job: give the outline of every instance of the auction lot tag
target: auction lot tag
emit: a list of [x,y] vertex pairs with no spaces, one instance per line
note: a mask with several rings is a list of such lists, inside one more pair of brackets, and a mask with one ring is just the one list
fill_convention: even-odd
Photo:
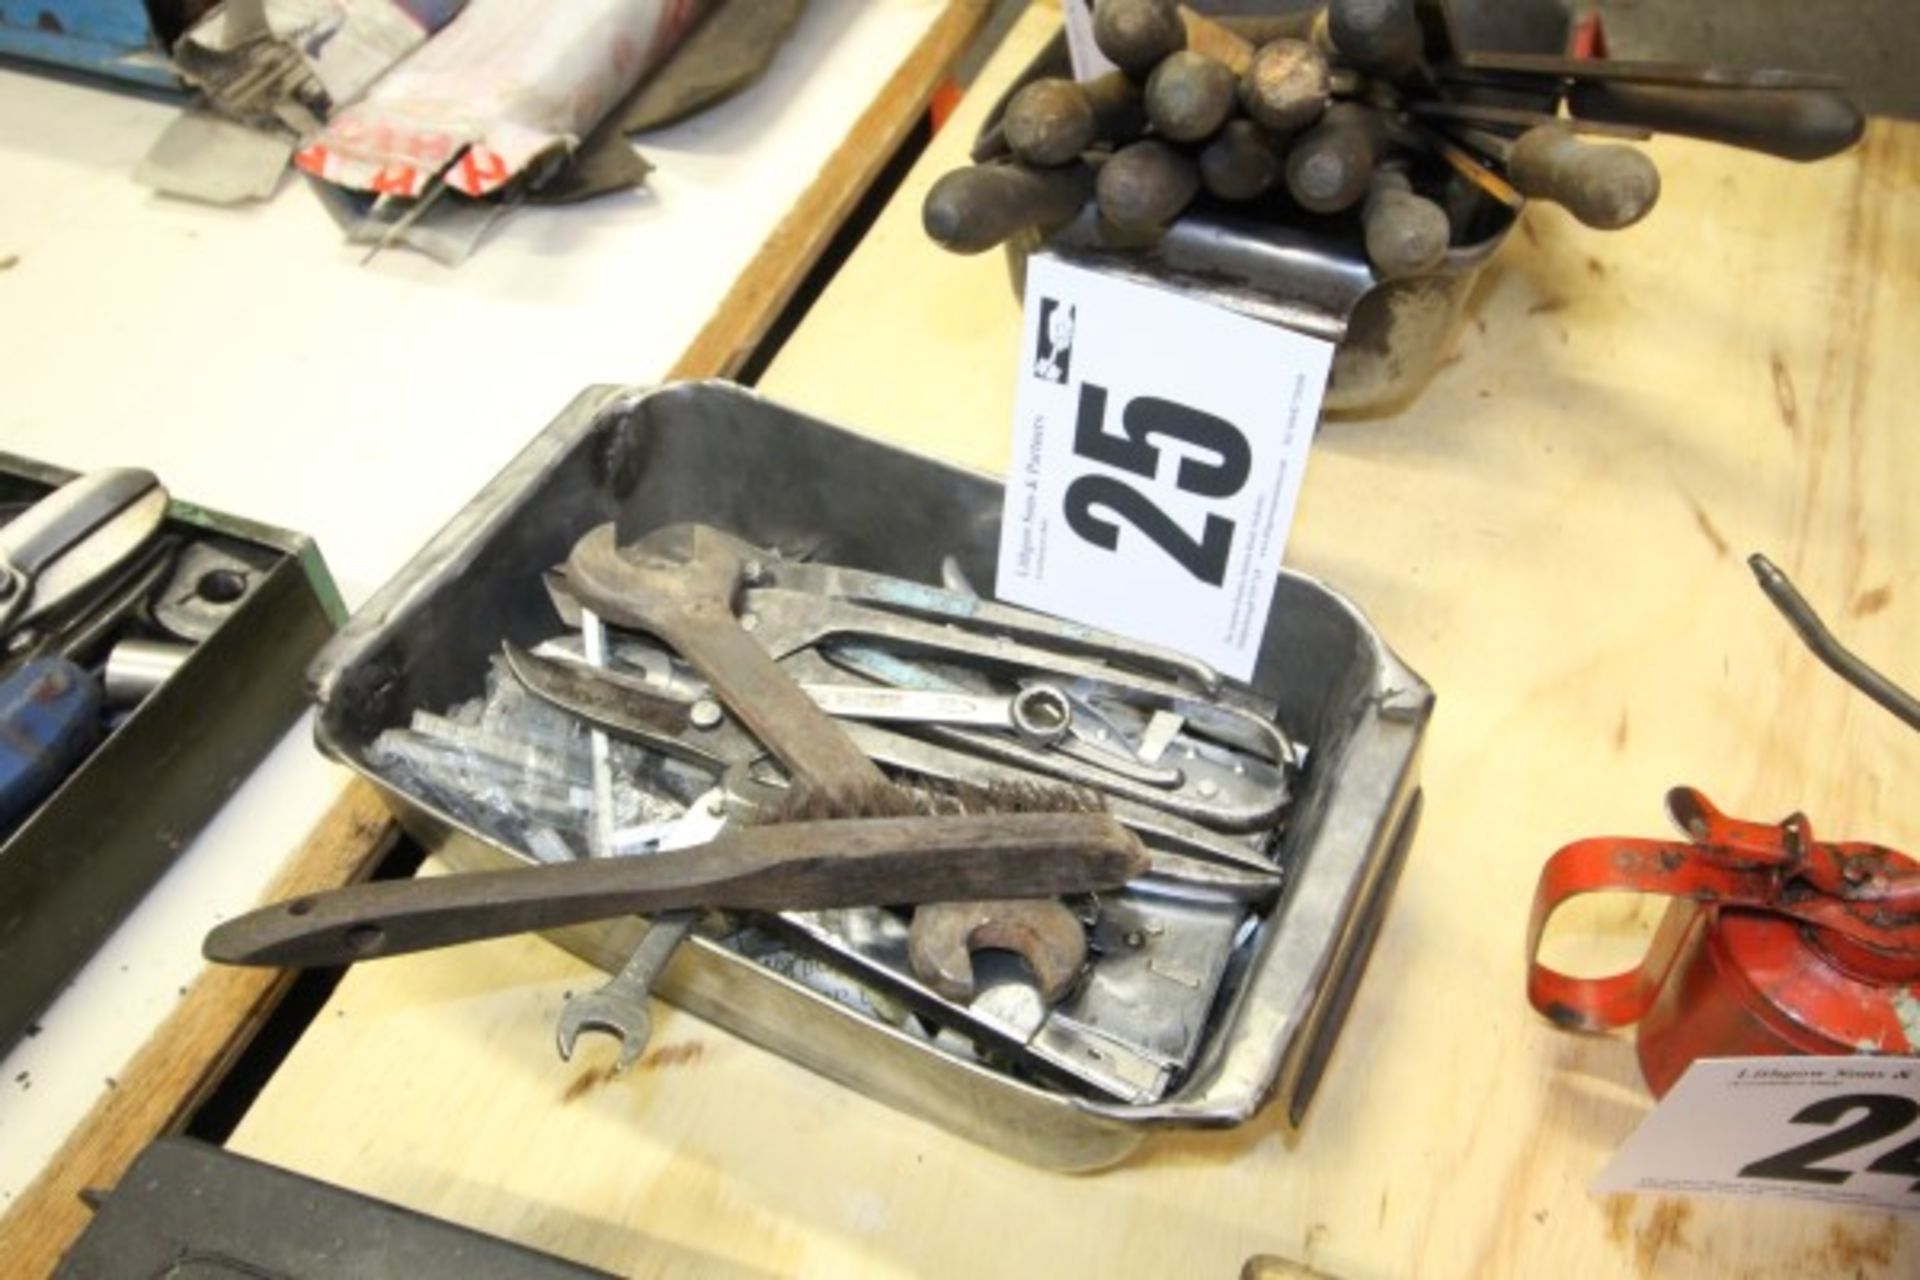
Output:
[[1004,600],[1184,651],[1241,680],[1252,675],[1330,366],[1333,345],[1178,294],[1035,254],[1028,263],[1022,356],[998,564],[997,593]]
[[1881,1211],[1920,1213],[1920,1059],[1873,1057],[1832,1058],[1770,1057],[1696,1061],[1623,1147],[1593,1185],[1594,1192],[1651,1192],[1801,1200]]

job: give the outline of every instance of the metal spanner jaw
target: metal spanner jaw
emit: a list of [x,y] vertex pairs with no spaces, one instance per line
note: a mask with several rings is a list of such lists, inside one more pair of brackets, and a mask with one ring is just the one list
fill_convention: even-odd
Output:
[[[651,1034],[650,994],[681,942],[689,935],[700,914],[696,911],[662,913],[652,918],[649,929],[618,973],[596,990],[569,995],[556,1024],[556,1045],[562,1061],[570,1061],[580,1033],[591,1031],[614,1036],[621,1044],[611,1075],[618,1076],[630,1068],[643,1054]],[[747,769],[729,770],[726,782],[699,797],[656,847],[660,850],[689,846],[711,840],[726,824],[733,791],[751,785]],[[645,857],[646,853],[623,855]]]
[[557,1048],[562,1061],[570,1061],[580,1033],[597,1032],[613,1036],[621,1043],[610,1075],[620,1076],[641,1058],[650,1037],[651,1025],[649,1002],[651,991],[680,943],[690,934],[698,913],[670,913],[654,918],[647,932],[618,974],[595,991],[570,995],[562,1009],[556,1027]]

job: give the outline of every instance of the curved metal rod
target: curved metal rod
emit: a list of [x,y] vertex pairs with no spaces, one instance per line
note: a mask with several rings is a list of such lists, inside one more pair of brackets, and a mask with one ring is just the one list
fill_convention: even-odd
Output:
[[1833,671],[1912,728],[1920,731],[1920,701],[1855,655],[1836,639],[1784,572],[1763,555],[1755,552],[1747,560],[1762,590],[1793,627],[1807,647]]

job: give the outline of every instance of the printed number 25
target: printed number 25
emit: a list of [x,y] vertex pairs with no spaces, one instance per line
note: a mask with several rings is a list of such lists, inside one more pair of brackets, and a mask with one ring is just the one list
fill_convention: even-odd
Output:
[[[1151,442],[1154,436],[1186,442],[1214,455],[1214,461],[1182,457],[1174,481],[1180,490],[1204,497],[1228,498],[1243,489],[1251,468],[1251,450],[1245,436],[1228,421],[1184,405],[1153,397],[1139,397],[1128,402],[1121,416],[1121,435],[1106,431],[1107,390],[1102,385],[1082,383],[1073,446],[1077,455],[1156,481],[1161,451]],[[1104,512],[1129,522],[1196,578],[1215,586],[1223,585],[1235,527],[1233,521],[1210,513],[1197,540],[1137,489],[1117,478],[1096,474],[1079,477],[1068,487],[1064,501],[1067,522],[1076,534],[1095,546],[1117,551],[1120,528]]]
[[[1835,1185],[1848,1181],[1854,1171],[1818,1165],[1814,1162],[1837,1156],[1889,1137],[1920,1118],[1920,1104],[1904,1096],[1886,1094],[1858,1094],[1824,1098],[1802,1109],[1790,1119],[1793,1124],[1833,1125],[1849,1113],[1858,1110],[1866,1114],[1837,1131],[1748,1164],[1739,1171],[1739,1176]],[[1867,1171],[1899,1175],[1920,1175],[1920,1139],[1888,1151],[1869,1165]],[[1920,1181],[1909,1189],[1920,1193]]]

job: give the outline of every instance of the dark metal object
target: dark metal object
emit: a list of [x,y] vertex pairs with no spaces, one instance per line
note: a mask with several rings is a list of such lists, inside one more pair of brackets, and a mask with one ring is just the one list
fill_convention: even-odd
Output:
[[239,549],[196,541],[183,546],[172,564],[172,574],[164,587],[154,594],[150,611],[155,623],[181,640],[197,641],[209,636],[241,603],[264,570],[259,557],[240,554]]
[[1093,32],[1096,45],[1105,56],[1123,71],[1136,77],[1146,77],[1164,58],[1186,47],[1186,31],[1173,0],[1098,0],[1094,9]]
[[625,548],[617,544],[613,525],[607,523],[577,542],[568,560],[568,583],[575,596],[607,622],[647,632],[666,642],[706,677],[719,699],[762,745],[793,772],[797,783],[827,796],[853,796],[887,784],[887,779],[831,718],[819,709],[742,626],[732,609],[739,589],[758,576],[755,549],[705,524],[670,525]]
[[[316,547],[305,536],[199,509],[177,509],[164,532],[246,548],[272,562],[247,600],[196,652],[174,679],[132,713],[0,847],[0,1014],[0,1045],[9,1044],[31,1023],[301,713],[299,671],[345,615]],[[29,501],[72,478],[72,473],[0,453],[0,502]]]
[[[568,583],[575,596],[606,621],[643,630],[665,641],[705,676],[719,700],[789,770],[795,784],[831,807],[854,808],[861,797],[883,795],[892,784],[849,735],[790,678],[733,613],[739,589],[766,576],[760,555],[754,547],[697,522],[658,529],[627,548],[617,547],[613,524],[603,525],[577,542],[568,560]],[[1135,836],[1105,816],[1028,814],[973,818],[914,819],[896,835],[868,823],[846,824],[839,853],[829,843],[810,853],[815,880],[854,865],[868,851],[864,841],[896,838],[858,889],[852,881],[816,901],[797,879],[743,900],[709,897],[630,906],[639,913],[699,906],[781,910],[1030,897],[1116,887],[1146,869],[1147,855]],[[804,825],[722,837],[708,845],[701,862],[712,865],[716,849],[761,838],[790,857],[786,839],[809,828]],[[943,850],[966,854],[949,868],[933,856]],[[999,840],[1007,840],[1013,858],[995,861]],[[671,855],[655,855],[640,864],[655,869]],[[1011,839],[1016,830],[1027,832],[1030,844]],[[1131,864],[1121,875],[1120,852]]]
[[1846,648],[1827,627],[1784,572],[1763,555],[1755,552],[1747,560],[1763,592],[1788,621],[1809,649],[1834,672],[1909,726],[1920,731],[1920,701]]
[[[1288,885],[1233,955],[1176,1084],[1151,1104],[1099,1101],[959,1060],[784,978],[701,935],[687,940],[659,988],[663,998],[867,1094],[1021,1158],[1056,1168],[1091,1169],[1117,1161],[1157,1128],[1238,1125],[1271,1099],[1298,1118],[1312,1094],[1308,1065],[1324,1060],[1372,926],[1384,909],[1417,786],[1417,751],[1433,698],[1349,603],[1312,580],[1282,571],[1252,685],[1227,687],[1223,696],[1276,719],[1315,751],[1276,848]],[[477,688],[504,638],[529,646],[552,634],[554,612],[541,577],[592,526],[615,519],[626,538],[688,519],[715,523],[760,546],[813,548],[832,563],[936,583],[947,558],[984,591],[993,583],[1003,493],[995,479],[938,463],[790,411],[726,384],[688,384],[645,393],[609,388],[586,392],[361,611],[311,671],[321,747],[383,784],[411,830],[461,867],[524,865],[526,860],[387,782],[368,752],[382,730],[406,723],[414,708],[449,706]],[[627,958],[641,925],[622,921],[561,933],[556,940],[611,970]]]
[[[617,683],[584,690],[575,683],[576,671],[563,663],[510,649],[510,669],[530,692],[604,730],[718,774],[737,777],[766,755],[764,748],[728,719],[678,734],[664,733],[652,723],[653,705],[661,695],[653,689],[633,690]],[[1108,810],[1128,827],[1155,842],[1153,873],[1238,899],[1265,899],[1277,889],[1281,873],[1267,859],[1243,844],[1174,815],[1110,794]],[[851,723],[842,726],[863,753],[882,764],[937,781],[987,789],[1031,785],[1034,776],[953,746],[928,742],[870,725]]]
[[191,654],[191,646],[174,643],[129,639],[118,642],[108,653],[102,676],[102,684],[107,706],[114,708],[124,708],[136,705],[155,692],[177,672]]
[[150,1145],[133,1161],[54,1273],[55,1280],[334,1280],[344,1277],[405,1277],[409,1280],[612,1280],[611,1275],[189,1139],[169,1136]]
[[1477,103],[1424,99],[1405,103],[1406,110],[1417,117],[1446,121],[1460,121],[1493,127],[1524,130],[1543,125],[1554,125],[1576,133],[1615,138],[1625,141],[1646,141],[1653,136],[1652,130],[1637,126],[1559,116],[1543,111],[1533,111]]
[[1247,200],[1259,197],[1274,186],[1282,171],[1282,158],[1268,133],[1250,120],[1234,120],[1228,122],[1200,153],[1198,162],[1202,183],[1208,192],[1223,199]]
[[1149,138],[1131,143],[1114,154],[1100,167],[1096,187],[1099,215],[1113,226],[1129,232],[1155,232],[1174,221],[1189,205],[1200,188],[1199,166],[1187,154],[1161,141]]
[[541,698],[603,727],[614,721],[635,724],[657,733],[679,735],[692,726],[692,703],[680,701],[641,680],[613,671],[592,668],[582,664],[536,656],[508,641],[502,646],[506,664],[517,679]]
[[1365,74],[1398,81],[1421,66],[1426,38],[1413,0],[1328,0],[1327,8],[1329,36],[1343,57]]
[[1002,950],[1020,955],[1026,962],[1046,1006],[1057,1004],[1079,976],[1088,952],[1085,929],[1074,913],[1057,901],[1001,900],[933,904],[916,911],[909,932],[909,957],[914,974],[948,1000],[967,1001],[976,993],[971,953],[981,950]]
[[985,164],[954,171],[940,178],[929,191],[922,209],[923,226],[929,237],[946,249],[960,253],[981,253],[1024,231],[1050,229],[1073,219],[1094,192],[1094,172],[1082,162],[1055,168],[1037,169],[1015,164]]
[[1840,92],[1799,88],[1773,89],[1707,89],[1607,82],[1574,85],[1567,94],[1568,109],[1575,117],[1641,127],[1804,162],[1826,159],[1855,145],[1865,133],[1865,116]]
[[612,1074],[621,1075],[639,1059],[651,1034],[649,997],[669,963],[699,918],[699,911],[661,912],[650,920],[646,933],[617,973],[595,991],[574,993],[566,1000],[556,1024],[556,1045],[561,1060],[570,1062],[580,1033],[590,1031],[614,1036],[620,1042]]
[[1562,57],[1535,53],[1477,51],[1461,54],[1455,63],[1442,65],[1436,70],[1444,79],[1456,69],[1477,76],[1530,77],[1579,83],[1616,83],[1701,88],[1776,89],[1833,89],[1840,84],[1832,75],[1776,69],[1743,69],[1704,64]]
[[703,908],[773,911],[1083,893],[1118,887],[1145,869],[1146,855],[1137,838],[1104,813],[1020,813],[793,822],[729,831],[702,845],[636,857],[601,858],[528,868],[355,885],[254,910],[218,925],[204,940],[206,957],[220,963],[306,967],[333,965],[632,915]]
[[1240,103],[1254,121],[1279,135],[1293,134],[1314,123],[1327,108],[1332,88],[1327,60],[1321,52],[1301,40],[1275,40],[1258,48],[1239,87]]
[[1358,103],[1342,102],[1328,109],[1318,124],[1296,141],[1289,152],[1286,170],[1288,191],[1299,206],[1313,213],[1330,214],[1347,210],[1360,202],[1388,143],[1383,122],[1377,112]]
[[1585,225],[1604,230],[1622,229],[1640,221],[1655,207],[1662,187],[1658,168],[1641,152],[1625,145],[1587,143],[1557,124],[1547,124],[1526,131],[1506,149],[1507,177],[1521,194],[1561,205]]
[[1385,280],[1432,271],[1443,262],[1451,230],[1444,211],[1436,203],[1414,193],[1405,175],[1396,169],[1375,171],[1361,213],[1369,262]]
[[1029,83],[1009,103],[1002,123],[1006,144],[1019,159],[1032,165],[1053,166],[1077,160],[1096,138],[1097,123],[1093,105],[1088,93],[1076,82],[1062,78],[1048,78]]
[[1223,63],[1193,51],[1181,51],[1166,58],[1154,68],[1146,83],[1144,97],[1147,116],[1157,134],[1174,142],[1199,142],[1211,136],[1225,122],[1236,103],[1236,79]]

